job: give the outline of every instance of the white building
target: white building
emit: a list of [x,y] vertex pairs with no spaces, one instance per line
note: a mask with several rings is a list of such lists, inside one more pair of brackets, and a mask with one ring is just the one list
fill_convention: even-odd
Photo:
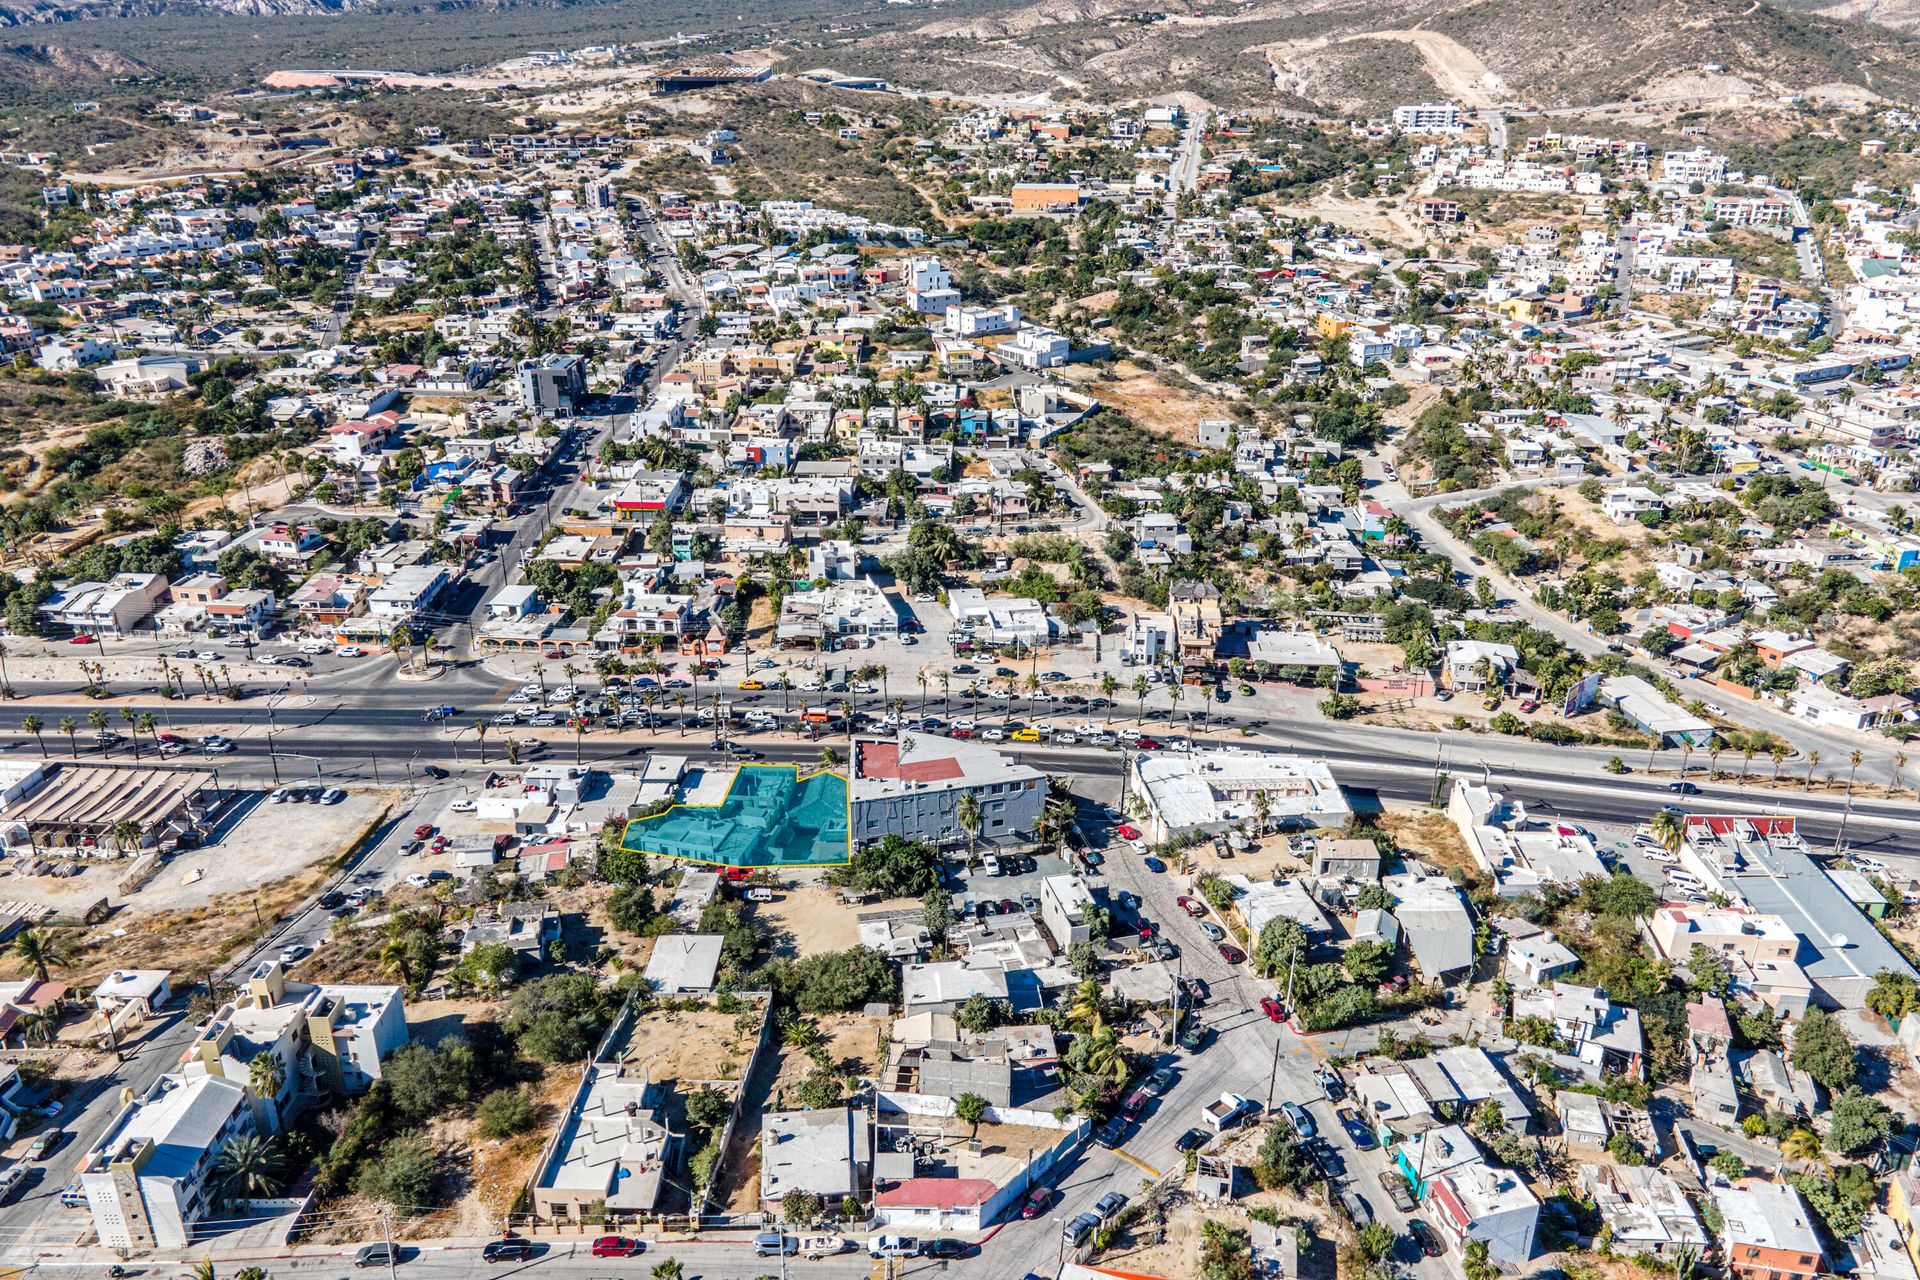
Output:
[[1307,827],[1341,827],[1351,819],[1352,811],[1326,763],[1302,757],[1228,750],[1189,753],[1141,753],[1133,758],[1129,771],[1130,791],[1145,805],[1148,839],[1159,842],[1193,831],[1212,836],[1243,825],[1257,827],[1262,804],[1269,826],[1283,824]]
[[1410,134],[1460,133],[1465,128],[1460,106],[1453,103],[1421,103],[1396,106],[1393,113],[1393,125],[1398,132]]
[[235,1138],[255,1132],[254,1115],[245,1086],[216,1076],[163,1075],[141,1096],[127,1103],[88,1152],[79,1166],[79,1183],[86,1196],[99,1244],[114,1250],[182,1249],[194,1244],[193,1224],[210,1215],[214,1205],[213,1173],[224,1147]]
[[983,591],[973,588],[963,588],[950,591],[947,601],[957,629],[970,632],[977,641],[990,645],[1022,644],[1032,646],[1046,643],[1051,636],[1051,624],[1039,602],[1020,597],[988,599]]

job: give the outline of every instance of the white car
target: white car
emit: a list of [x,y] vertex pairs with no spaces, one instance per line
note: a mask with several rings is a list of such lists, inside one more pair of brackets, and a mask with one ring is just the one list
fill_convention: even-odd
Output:
[[497,727],[504,726],[512,726],[518,723],[518,714],[510,710],[499,714],[491,718],[490,724]]
[[1713,703],[1706,703],[1705,710],[1710,714],[1723,717],[1727,715],[1726,710],[1720,705]]
[[1055,745],[1066,746],[1077,745],[1079,740],[1076,734],[1069,732],[1064,732],[1053,735],[1052,741]]
[[474,812],[477,806],[475,801],[470,798],[462,798],[450,803],[449,812],[465,814]]
[[1128,842],[1130,847],[1136,855],[1145,856],[1149,851],[1149,847],[1144,840],[1138,839],[1133,839]]
[[285,803],[289,795],[289,789],[285,787],[278,787],[270,793],[269,800],[273,803]]
[[926,592],[914,593],[913,600],[917,603],[932,603],[936,599],[934,595]]
[[308,642],[300,645],[298,650],[300,654],[317,655],[322,655],[332,652],[332,646],[322,642]]
[[359,646],[348,645],[334,650],[335,655],[344,658],[358,658],[366,655],[366,650]]
[[431,881],[425,873],[413,873],[406,877],[405,883],[412,887],[424,889],[430,887]]
[[877,687],[869,683],[857,683],[851,687],[853,693],[865,695],[870,695],[878,692]]
[[1004,730],[998,727],[987,728],[980,736],[983,740],[996,742],[1005,740],[1006,735]]
[[952,729],[972,731],[976,728],[975,720],[963,718],[957,719],[952,723]]
[[1855,868],[1864,874],[1873,875],[1885,875],[1889,869],[1887,865],[1880,861],[1871,857],[1855,856],[1851,860]]
[[1677,865],[1679,861],[1679,856],[1658,845],[1644,848],[1645,855],[1654,862],[1670,866]]

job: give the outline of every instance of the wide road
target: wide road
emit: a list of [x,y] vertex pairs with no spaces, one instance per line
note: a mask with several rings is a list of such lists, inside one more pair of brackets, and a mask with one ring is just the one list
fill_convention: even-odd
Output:
[[[1798,815],[1809,841],[1820,847],[1836,839],[1844,818],[1848,846],[1920,857],[1920,830],[1911,821],[1911,801],[1858,798],[1851,803],[1841,794],[1763,787],[1772,767],[1756,761],[1750,786],[1707,782],[1704,757],[1693,761],[1698,795],[1673,795],[1669,778],[1639,773],[1645,757],[1634,755],[1629,775],[1607,775],[1604,748],[1555,748],[1549,752],[1523,740],[1454,733],[1434,734],[1305,720],[1265,725],[1250,732],[1193,734],[1202,745],[1302,754],[1327,761],[1362,811],[1377,803],[1430,803],[1441,775],[1487,782],[1540,814],[1574,822],[1636,824],[1669,802],[1700,812]],[[261,708],[189,703],[166,709],[166,721],[185,736],[216,728],[234,739],[232,754],[187,753],[175,762],[218,767],[223,779],[261,784],[321,780],[348,785],[417,780],[421,766],[434,762],[465,771],[504,766],[507,738],[521,742],[521,760],[580,761],[624,768],[650,752],[682,753],[702,762],[724,762],[710,729],[619,730],[495,729],[481,742],[470,709],[446,724],[427,723],[415,707],[349,705],[280,710]],[[993,745],[1033,767],[1076,778],[1118,780],[1125,766],[1125,749],[1002,742]],[[846,754],[843,734],[813,741],[794,734],[749,734],[730,730],[726,740],[776,762],[811,763],[829,745]],[[0,749],[13,758],[31,757],[38,749],[13,713],[0,713]],[[941,714],[941,698],[906,697],[909,713]],[[63,714],[84,717],[87,706],[33,708],[50,725]],[[66,758],[64,734],[42,734],[51,757]],[[101,760],[82,734],[81,759]],[[1722,756],[1721,772],[1737,771],[1741,762]],[[124,747],[108,759],[131,764]],[[750,695],[729,691],[728,701],[745,701]],[[1667,768],[1678,768],[1679,757],[1668,752]],[[144,761],[157,763],[149,746]]]

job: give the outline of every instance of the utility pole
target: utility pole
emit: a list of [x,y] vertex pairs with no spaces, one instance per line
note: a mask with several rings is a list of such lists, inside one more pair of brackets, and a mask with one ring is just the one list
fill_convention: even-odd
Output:
[[1266,1099],[1266,1113],[1270,1115],[1273,1109],[1277,1080],[1277,1072],[1281,1046],[1281,1040],[1276,1037],[1273,1049],[1269,1086]]

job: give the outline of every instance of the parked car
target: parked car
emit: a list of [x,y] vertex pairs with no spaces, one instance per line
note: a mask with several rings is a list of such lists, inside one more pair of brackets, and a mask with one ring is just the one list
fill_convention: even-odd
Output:
[[1239,947],[1226,943],[1220,943],[1216,949],[1222,958],[1230,964],[1238,965],[1244,962],[1246,958],[1245,954]]
[[1297,1103],[1283,1099],[1278,1103],[1278,1108],[1292,1129],[1302,1138],[1312,1138],[1317,1136],[1317,1127],[1309,1114]]
[[536,1249],[534,1242],[517,1236],[508,1236],[501,1239],[490,1242],[483,1247],[482,1254],[483,1261],[490,1263],[525,1261],[533,1257]]
[[1176,904],[1189,916],[1196,919],[1203,919],[1207,914],[1207,906],[1198,900],[1184,895],[1176,898]]
[[642,1241],[624,1236],[610,1235],[595,1239],[591,1248],[592,1257],[630,1257],[638,1255],[644,1251],[645,1245]]
[[1204,1129],[1195,1127],[1185,1131],[1176,1142],[1176,1150],[1183,1155],[1203,1147],[1212,1139],[1213,1135]]
[[789,1256],[798,1252],[799,1242],[797,1238],[777,1231],[757,1233],[753,1239],[755,1257]]
[[1435,1230],[1423,1220],[1415,1218],[1409,1221],[1409,1232],[1423,1256],[1430,1258],[1439,1257],[1444,1251],[1444,1245],[1441,1238]]
[[1031,1191],[1021,1209],[1021,1217],[1027,1221],[1043,1216],[1052,1203],[1055,1194],[1052,1188],[1043,1186]]
[[1130,1198],[1116,1190],[1105,1194],[1096,1202],[1092,1211],[1098,1214],[1104,1223],[1111,1221],[1125,1208]]
[[398,1251],[396,1246],[386,1243],[376,1243],[363,1246],[355,1252],[353,1265],[357,1268],[392,1265],[398,1261]]
[[1285,1015],[1284,1007],[1279,999],[1273,996],[1265,996],[1259,1002],[1261,1010],[1271,1021],[1276,1023],[1284,1021]]
[[977,1246],[965,1241],[953,1238],[936,1238],[921,1242],[919,1256],[940,1259],[958,1259],[967,1257],[976,1251]]

